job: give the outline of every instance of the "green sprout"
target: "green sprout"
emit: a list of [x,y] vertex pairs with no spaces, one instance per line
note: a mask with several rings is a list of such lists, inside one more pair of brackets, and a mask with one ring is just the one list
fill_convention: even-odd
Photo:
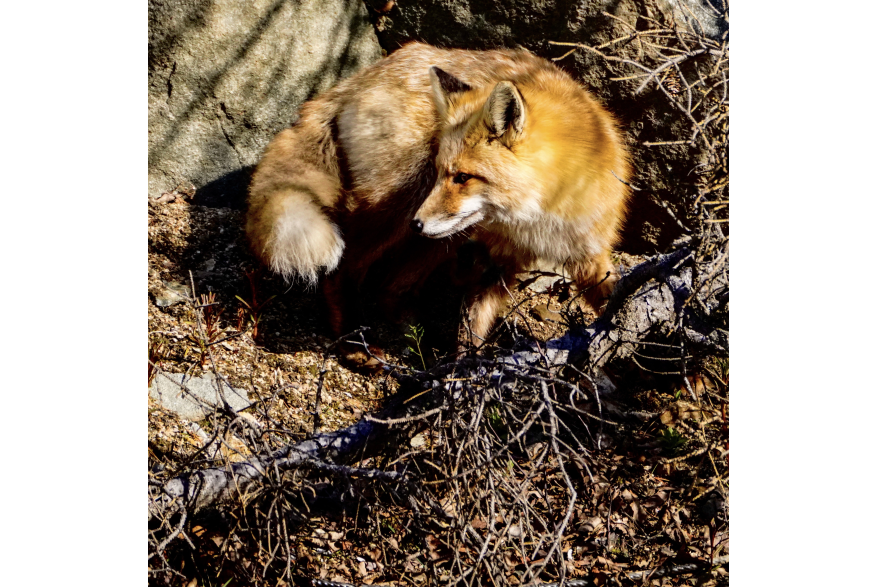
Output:
[[408,345],[408,350],[420,358],[423,370],[426,370],[425,360],[421,348],[421,342],[424,335],[424,328],[418,324],[419,325],[410,325],[409,328],[412,331],[404,336],[414,341],[414,347]]
[[660,433],[659,439],[664,449],[665,449],[672,453],[675,453],[682,449],[687,443],[687,439],[672,427],[668,427]]

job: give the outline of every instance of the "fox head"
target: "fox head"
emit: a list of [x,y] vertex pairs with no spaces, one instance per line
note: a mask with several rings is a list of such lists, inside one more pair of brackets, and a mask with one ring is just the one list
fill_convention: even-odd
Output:
[[[414,231],[433,238],[449,236],[485,220],[503,220],[504,216],[527,215],[527,199],[520,189],[535,185],[535,174],[519,159],[518,147],[526,137],[528,120],[527,106],[518,88],[510,81],[500,81],[492,87],[474,89],[437,67],[431,67],[430,72],[433,98],[441,123],[436,161],[437,177],[435,186],[417,211],[410,225]],[[532,203],[538,204],[538,197]]]

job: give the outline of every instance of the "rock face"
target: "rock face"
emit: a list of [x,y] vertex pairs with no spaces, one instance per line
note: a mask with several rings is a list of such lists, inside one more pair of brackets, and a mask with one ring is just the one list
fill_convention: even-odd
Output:
[[234,0],[149,0],[149,195],[154,198],[184,182],[197,188],[195,198],[200,204],[242,206],[250,168],[274,134],[294,121],[298,107],[311,96],[334,85],[336,81],[381,58],[381,50],[362,0],[254,0],[244,3]]
[[718,39],[729,26],[711,6],[721,7],[721,0],[416,0],[400,0],[387,9],[387,0],[365,0],[378,22],[379,37],[384,48],[390,51],[414,39],[440,46],[480,49],[523,46],[535,51],[539,47],[548,48],[548,40],[592,42],[601,37],[608,40],[616,28],[625,29],[623,24],[603,12],[636,24],[636,15],[659,11],[671,16],[680,24],[702,27],[706,35]]
[[[159,402],[163,407],[176,413],[182,417],[194,421],[202,421],[215,406],[221,406],[222,402],[217,389],[216,377],[211,373],[201,377],[187,378],[181,373],[170,373],[158,372],[149,390],[149,396]],[[246,390],[238,388],[232,388],[223,382],[222,394],[229,406],[236,411],[247,409],[251,405]]]
[[[728,28],[728,22],[721,13],[722,0],[402,0],[394,4],[381,0],[367,0],[382,46],[389,52],[414,39],[439,46],[478,49],[522,46],[547,59],[562,57],[572,47],[553,45],[548,41],[586,44],[595,47],[646,29],[675,23],[720,43]],[[609,78],[630,78],[633,71],[614,62],[608,63],[593,53],[579,49],[556,63],[598,96],[616,116],[632,141],[636,175],[635,184],[642,189],[634,193],[621,248],[632,253],[652,253],[665,247],[681,234],[675,216],[684,222],[698,196],[697,175],[691,170],[705,168],[706,155],[702,145],[679,144],[657,148],[641,147],[644,142],[662,143],[690,137],[690,123],[673,108],[653,83],[637,94],[642,79],[620,81]],[[643,43],[629,38],[608,45],[606,52],[643,62]],[[665,202],[671,213],[654,202],[655,198]]]

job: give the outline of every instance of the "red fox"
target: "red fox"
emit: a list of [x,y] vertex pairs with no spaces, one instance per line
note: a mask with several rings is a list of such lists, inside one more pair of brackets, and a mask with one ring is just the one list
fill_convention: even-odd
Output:
[[469,298],[468,322],[470,342],[481,342],[489,332],[518,273],[539,260],[565,265],[586,300],[597,310],[618,280],[608,254],[618,238],[628,196],[629,161],[622,136],[612,116],[569,76],[549,62],[524,50],[469,51],[440,49],[413,42],[302,106],[299,121],[272,139],[255,171],[250,186],[246,231],[254,252],[267,266],[287,279],[300,278],[313,285],[324,271],[324,291],[334,333],[339,336],[358,327],[353,310],[358,290],[372,264],[388,258],[397,276],[388,287],[390,298],[417,287],[468,238],[483,243],[501,274],[497,282],[479,285]]

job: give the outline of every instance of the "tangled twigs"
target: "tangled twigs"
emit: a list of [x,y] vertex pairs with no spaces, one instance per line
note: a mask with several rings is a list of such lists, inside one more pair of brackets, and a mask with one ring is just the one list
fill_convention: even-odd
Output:
[[[477,357],[439,366],[430,371],[405,375],[406,380],[430,391],[408,405],[398,399],[374,417],[365,417],[349,428],[319,435],[270,454],[217,468],[206,469],[172,479],[151,495],[150,516],[159,515],[181,502],[192,512],[243,496],[272,469],[283,471],[302,468],[393,483],[403,480],[398,473],[367,468],[343,468],[338,463],[369,456],[362,450],[368,444],[379,449],[388,436],[442,417],[456,423],[446,425],[443,434],[457,436],[456,451],[445,455],[446,480],[465,504],[472,500],[467,488],[476,480],[495,485],[499,494],[509,495],[508,514],[519,526],[508,522],[504,525],[506,538],[513,537],[511,527],[539,529],[549,553],[556,552],[576,499],[573,492],[555,531],[552,522],[534,512],[524,499],[530,482],[525,479],[520,486],[505,475],[497,477],[492,468],[504,460],[513,469],[517,466],[508,453],[522,450],[526,439],[543,436],[550,441],[537,460],[553,462],[569,491],[573,491],[563,464],[567,457],[558,441],[563,434],[559,426],[571,426],[553,410],[552,402],[562,400],[556,393],[563,388],[581,394],[576,386],[553,374],[569,361],[587,357],[586,369],[600,368],[630,355],[632,346],[657,335],[668,335],[673,325],[683,323],[680,334],[687,336],[690,347],[727,344],[720,327],[702,330],[722,310],[717,295],[728,286],[721,270],[710,265],[727,261],[724,248],[712,248],[712,258],[704,258],[697,239],[687,239],[674,252],[653,258],[622,277],[602,319],[583,332],[574,333],[545,345],[547,352],[522,351],[492,360]],[[481,536],[478,549],[485,564],[492,564],[497,549],[483,550],[486,538]],[[538,395],[507,394],[535,386]],[[464,528],[456,539],[468,541],[472,531]],[[695,282],[693,268],[698,266],[705,282]],[[471,410],[467,424],[454,418]],[[497,495],[496,491],[484,488],[484,496]],[[553,357],[553,364],[545,368],[545,357]],[[521,552],[525,558],[532,558],[532,552]],[[447,435],[439,448],[449,445]],[[471,563],[458,563],[461,571]],[[442,497],[434,494],[433,499],[441,503]],[[478,515],[491,520],[486,511]],[[532,577],[542,571],[533,568]],[[698,321],[690,320],[699,312]]]

